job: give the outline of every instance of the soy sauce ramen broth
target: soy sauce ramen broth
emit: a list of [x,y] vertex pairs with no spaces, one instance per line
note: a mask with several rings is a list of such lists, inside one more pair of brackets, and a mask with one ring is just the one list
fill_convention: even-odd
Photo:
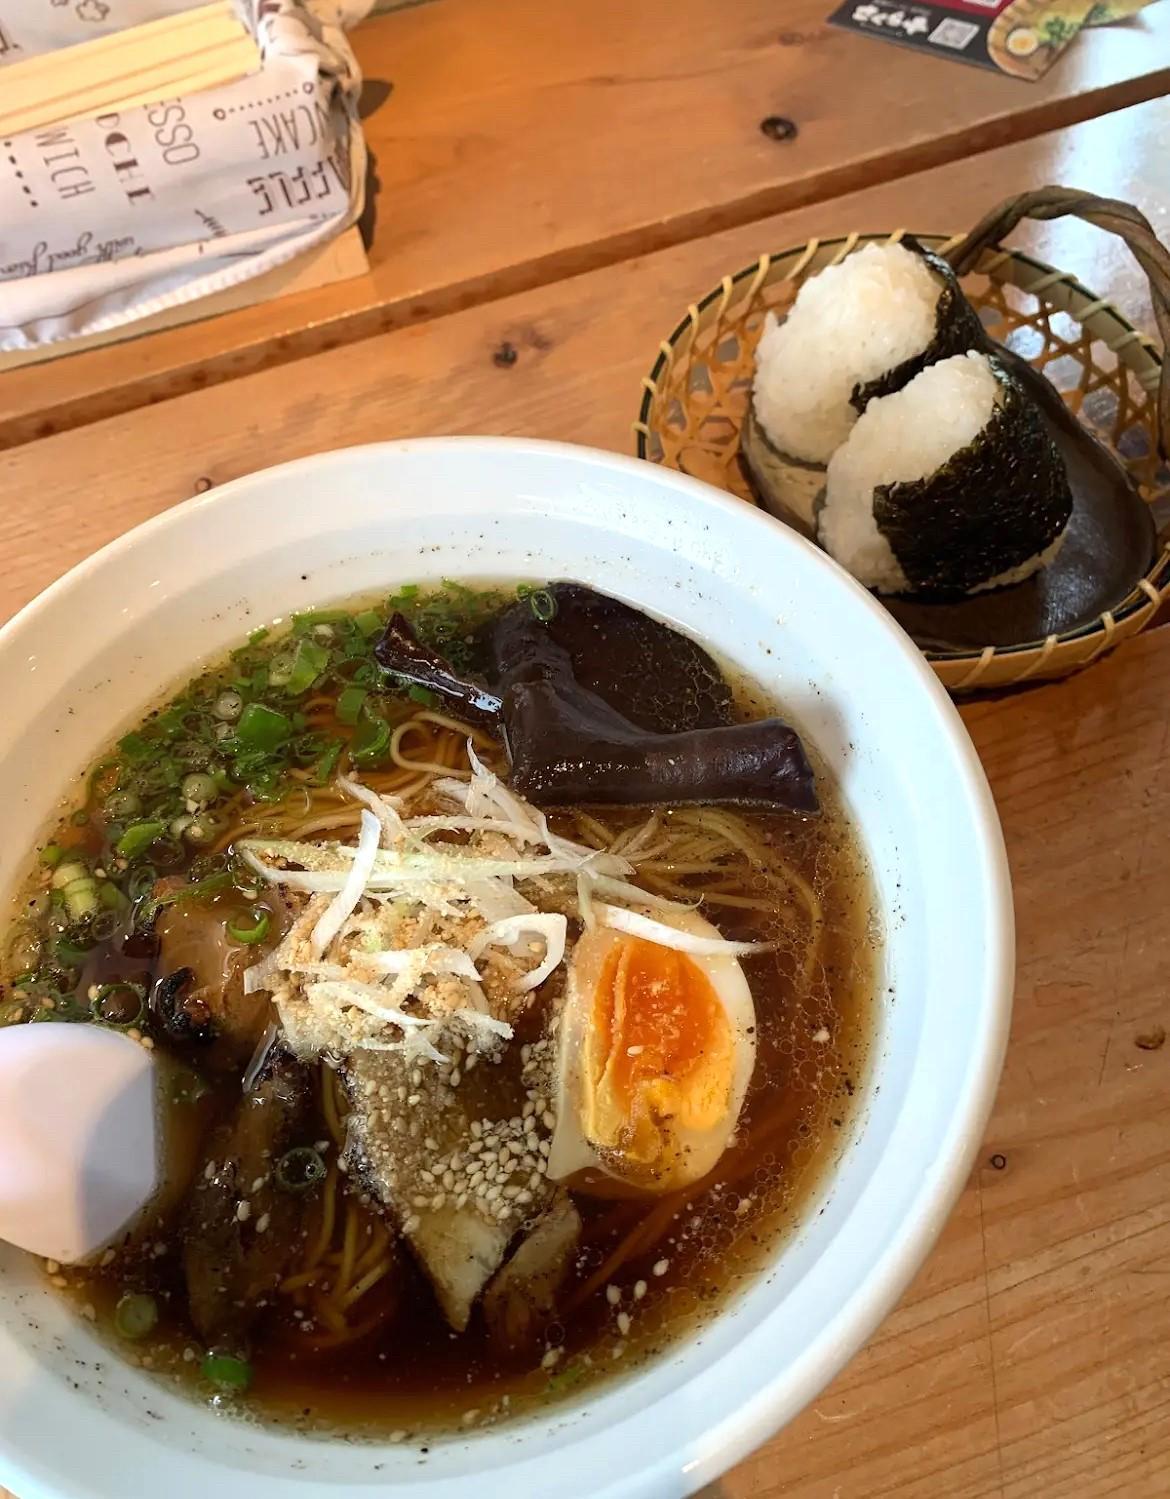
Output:
[[[876,1025],[877,923],[860,845],[822,771],[820,818],[736,811],[733,825],[788,865],[784,880],[729,847],[715,870],[688,868],[695,809],[662,814],[668,850],[632,877],[647,889],[692,900],[727,939],[774,942],[777,950],[739,958],[756,1006],[756,1065],[731,1143],[708,1178],[678,1193],[609,1200],[573,1192],[583,1229],[553,1313],[530,1346],[502,1351],[477,1307],[465,1332],[453,1333],[410,1254],[393,1251],[394,1230],[354,1180],[338,1169],[347,1100],[330,1068],[312,1065],[311,1098],[298,1138],[312,1142],[330,1176],[298,1196],[281,1283],[248,1333],[245,1378],[211,1367],[192,1323],[183,1266],[185,1208],[214,1130],[239,1108],[242,1063],[204,1065],[199,1052],[180,1047],[159,1074],[171,1174],[159,1200],[130,1239],[89,1268],[47,1266],[50,1277],[128,1360],[216,1404],[310,1430],[410,1439],[492,1423],[580,1395],[613,1374],[625,1374],[699,1328],[760,1274],[818,1195],[850,1132]],[[144,998],[160,971],[158,949],[142,936],[144,907],[164,888],[196,891],[163,907],[171,920],[210,919],[233,962],[254,963],[279,904],[241,865],[234,846],[243,834],[318,824],[308,837],[354,839],[328,826],[345,799],[330,786],[338,768],[354,767],[374,791],[421,781],[386,758],[397,727],[416,720],[397,743],[414,762],[465,763],[465,730],[425,716],[437,705],[418,689],[382,697],[370,648],[389,610],[384,601],[294,618],[292,634],[258,632],[226,664],[202,676],[125,738],[90,771],[82,806],[60,823],[24,895],[9,943],[0,1022],[118,1023],[162,1057],[170,1048]],[[475,667],[475,629],[516,592],[448,586],[430,595],[407,589],[390,601],[445,656]],[[602,848],[645,825],[647,809],[560,811],[550,819],[557,833]],[[514,1044],[540,1047],[548,1012],[564,986],[554,974],[516,1030]],[[252,702],[289,720],[281,746],[240,742]],[[793,876],[815,894],[823,919],[814,960],[809,963],[809,923],[793,920]],[[494,1070],[469,1071],[490,1119]],[[744,718],[760,718],[764,700],[746,687],[736,693]],[[72,862],[84,867],[63,883],[57,873]]]

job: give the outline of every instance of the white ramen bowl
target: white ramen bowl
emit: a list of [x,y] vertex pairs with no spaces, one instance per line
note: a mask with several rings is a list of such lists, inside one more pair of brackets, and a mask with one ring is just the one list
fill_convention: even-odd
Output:
[[1010,1012],[1013,954],[1010,890],[1000,830],[985,778],[957,714],[913,645],[878,604],[820,551],[763,513],[665,468],[566,445],[474,438],[396,442],[325,454],[240,479],[154,518],[71,571],[0,632],[0,677],[5,685],[0,774],[6,797],[0,892],[12,891],[61,794],[98,751],[164,693],[261,624],[300,608],[441,577],[579,579],[672,621],[773,689],[836,776],[869,857],[886,926],[880,1032],[856,1132],[802,1227],[779,1249],[769,1270],[696,1337],[593,1396],[501,1428],[432,1442],[425,1457],[409,1447],[316,1439],[220,1416],[123,1363],[46,1285],[42,1267],[0,1246],[0,1481],[23,1499],[206,1499],[333,1499],[354,1491],[435,1499],[672,1499],[695,1492],[768,1437],[822,1389],[889,1312],[930,1248],[965,1181],[994,1095]]

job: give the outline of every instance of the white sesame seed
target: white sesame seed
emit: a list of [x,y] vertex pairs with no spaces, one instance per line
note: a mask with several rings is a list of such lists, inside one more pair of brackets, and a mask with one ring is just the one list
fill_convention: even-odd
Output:
[[626,1053],[628,1057],[636,1057],[642,1054],[645,1048],[641,1045],[627,1046]]
[[422,1181],[429,1185],[434,1185],[435,1181],[435,1176],[430,1170],[422,1169],[419,1174]]
[[611,1358],[615,1360],[619,1359],[623,1356],[625,1349],[624,1345],[618,1344],[611,1350]]
[[448,1169],[443,1174],[441,1179],[443,1187],[449,1191],[453,1189],[455,1185],[455,1174],[452,1170]]
[[664,1258],[657,1261],[652,1268],[652,1274],[657,1277],[665,1276],[669,1268],[669,1260]]
[[416,1088],[420,1086],[421,1082],[421,1071],[418,1069],[414,1069],[411,1074],[411,1084]]
[[469,1072],[473,1070],[477,1064],[478,1058],[475,1053],[471,1053],[467,1057],[464,1064],[464,1071]]
[[829,1030],[822,1026],[813,1036],[814,1043],[821,1044],[827,1043],[831,1038]]
[[395,1430],[389,1434],[387,1440],[392,1444],[397,1444],[406,1440],[407,1434],[406,1430]]
[[265,1233],[270,1223],[270,1215],[266,1212],[261,1215],[256,1224],[256,1229],[258,1233]]
[[417,1214],[412,1214],[405,1219],[402,1225],[402,1231],[406,1234],[412,1233],[419,1228],[421,1221]]
[[416,1093],[408,1096],[406,1101],[408,1106],[415,1107],[420,1101],[420,1095]]
[[433,1137],[428,1135],[424,1139],[423,1143],[428,1150],[437,1151],[438,1147],[438,1143]]
[[196,1348],[189,1346],[183,1349],[182,1357],[184,1362],[194,1362],[197,1356]]
[[539,1149],[542,1157],[546,1157],[550,1154],[551,1146],[550,1142],[546,1140],[540,1142]]
[[483,1133],[483,1128],[479,1121],[472,1121],[470,1127],[472,1135],[476,1141],[480,1140]]
[[433,1210],[438,1211],[445,1205],[446,1199],[445,1193],[439,1191],[431,1200],[431,1206]]
[[155,1049],[155,1041],[150,1037],[145,1035],[141,1037],[140,1044],[142,1048],[149,1051]]
[[499,1185],[491,1185],[483,1195],[486,1202],[493,1203],[499,1200],[501,1193],[501,1189]]
[[236,1218],[240,1223],[247,1221],[251,1215],[251,1205],[249,1201],[245,1199],[240,1201],[237,1206],[236,1213]]
[[624,1337],[628,1335],[631,1325],[631,1319],[627,1312],[622,1311],[617,1316],[616,1320],[620,1334]]
[[563,1349],[559,1347],[548,1349],[543,1356],[541,1362],[541,1367],[545,1369],[549,1369],[553,1368],[562,1356]]
[[502,1194],[504,1199],[511,1201],[515,1200],[519,1195],[521,1189],[514,1185],[508,1185],[503,1188]]
[[116,1256],[115,1250],[111,1248],[105,1251],[100,1262],[102,1267],[106,1267],[113,1263]]
[[263,1187],[265,1180],[265,1176],[259,1176],[253,1182],[250,1190],[253,1194],[257,1192]]
[[546,1128],[550,1131],[554,1130],[556,1125],[556,1117],[551,1111],[547,1110],[542,1113],[542,1122]]
[[535,1110],[535,1106],[532,1100],[528,1099],[523,1107],[522,1116],[525,1120],[531,1118]]
[[635,1284],[633,1288],[633,1296],[636,1301],[641,1299],[646,1295],[648,1287],[646,1281],[640,1279]]
[[52,1259],[46,1259],[45,1264],[45,1270],[51,1275],[59,1274],[60,1269],[60,1263]]
[[540,1095],[536,1094],[533,1098],[535,1110],[536,1113],[543,1114],[547,1106],[546,1100]]
[[460,1192],[455,1199],[455,1208],[458,1210],[464,1207],[468,1199],[468,1194],[465,1192]]
[[424,1195],[417,1194],[412,1197],[412,1206],[416,1208],[425,1208],[429,1203],[429,1198]]
[[616,1306],[620,1303],[622,1295],[621,1288],[614,1284],[609,1284],[606,1288],[606,1299],[611,1306]]
[[462,1079],[459,1069],[455,1067],[452,1071],[449,1078],[449,1085],[453,1088],[458,1088]]
[[462,1421],[465,1426],[469,1426],[475,1423],[478,1418],[480,1413],[476,1407],[463,1412]]

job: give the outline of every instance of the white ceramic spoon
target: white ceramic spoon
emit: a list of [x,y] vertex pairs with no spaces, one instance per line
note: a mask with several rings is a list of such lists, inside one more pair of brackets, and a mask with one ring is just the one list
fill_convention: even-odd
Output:
[[0,1028],[0,1237],[37,1255],[67,1263],[83,1259],[105,1246],[139,1213],[158,1187],[160,1171],[155,1065],[147,1049],[118,1032],[85,1025],[42,1023]]

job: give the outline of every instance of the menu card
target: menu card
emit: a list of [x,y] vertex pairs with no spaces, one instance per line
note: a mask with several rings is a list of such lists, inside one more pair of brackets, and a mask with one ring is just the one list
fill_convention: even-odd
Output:
[[1132,16],[1153,0],[1025,0],[847,0],[828,19],[832,24],[1032,81],[1042,76],[1084,27],[1106,24]]

